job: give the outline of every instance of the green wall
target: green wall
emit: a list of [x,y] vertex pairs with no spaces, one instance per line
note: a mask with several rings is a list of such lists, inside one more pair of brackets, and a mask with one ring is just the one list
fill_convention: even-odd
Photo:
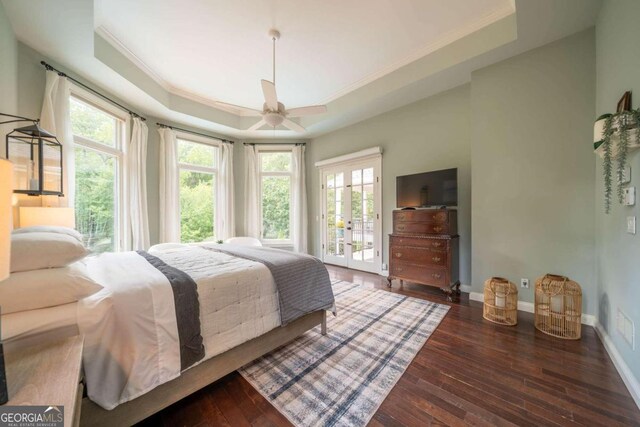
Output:
[[[519,300],[533,302],[535,279],[547,273],[563,274],[575,280],[583,287],[585,313],[596,314],[594,270],[594,159],[590,149],[595,108],[595,53],[594,30],[590,29],[472,73],[471,95],[472,113],[472,225],[473,289],[481,293],[483,281],[492,276],[504,276],[519,286]],[[530,289],[520,289],[520,278],[530,278]]]
[[309,213],[310,252],[319,257],[321,253],[320,223],[317,217],[320,211],[320,187],[319,170],[313,165],[318,161],[376,146],[383,147],[382,173],[383,233],[384,238],[383,253],[383,262],[388,264],[388,235],[392,230],[392,212],[396,205],[395,176],[456,167],[459,171],[459,219],[461,280],[462,284],[470,284],[471,264],[470,252],[471,248],[471,160],[469,124],[470,116],[470,89],[468,84],[443,93],[316,138],[307,147],[307,177]]
[[[640,236],[626,233],[626,216],[635,216],[640,220],[640,211],[638,201],[634,207],[621,206],[615,201],[609,214],[604,213],[603,195],[602,160],[594,156],[596,163],[595,210],[596,218],[597,266],[597,286],[599,305],[598,320],[611,338],[615,346],[633,373],[636,379],[640,381],[640,346],[637,342],[635,352],[616,329],[616,317],[619,308],[635,322],[636,332],[640,326]],[[639,107],[640,87],[640,49],[638,44],[640,40],[640,2],[633,0],[605,0],[598,17],[596,28],[597,76],[596,93],[596,115],[614,112],[618,101],[625,91],[631,90],[636,100],[633,104],[634,109]],[[640,154],[637,150],[629,155],[633,187],[640,188]]]
[[[18,70],[18,44],[3,6],[0,2],[0,112],[17,115],[17,92]],[[7,128],[0,130],[0,135],[4,141],[4,135],[3,130],[11,130]],[[4,157],[4,150],[2,150],[2,157]],[[2,147],[5,147],[3,142]]]

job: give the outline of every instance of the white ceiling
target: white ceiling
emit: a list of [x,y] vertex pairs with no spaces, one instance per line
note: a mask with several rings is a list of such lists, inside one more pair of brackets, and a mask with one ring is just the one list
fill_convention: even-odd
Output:
[[[404,105],[470,81],[472,71],[593,26],[600,6],[600,0],[514,0],[484,0],[330,0],[318,1],[284,0],[135,0],[19,0],[1,0],[19,41],[39,52],[46,59],[114,95],[137,111],[167,121],[246,139],[271,138],[311,138]],[[258,80],[271,77],[270,42],[265,32],[276,26],[283,33],[278,48],[278,69],[277,82],[279,98],[290,108],[323,102],[328,102],[328,113],[299,120],[309,130],[303,134],[283,130],[246,132],[255,119],[214,108],[213,99],[259,108],[263,102]]]
[[377,0],[355,1],[334,0],[314,1],[286,0],[259,1],[253,0],[163,0],[96,0],[94,27],[97,32],[151,75],[169,91],[258,108],[264,103],[258,80],[272,78],[272,45],[267,33],[270,28],[277,28],[283,35],[277,43],[276,75],[279,98],[289,107],[328,103],[373,80],[514,12],[512,0]]

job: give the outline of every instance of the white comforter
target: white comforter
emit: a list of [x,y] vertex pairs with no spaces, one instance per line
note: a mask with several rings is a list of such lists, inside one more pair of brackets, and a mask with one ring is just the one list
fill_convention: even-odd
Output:
[[[88,396],[105,409],[112,409],[121,403],[131,400],[180,375],[180,351],[172,289],[165,276],[135,252],[103,254],[89,261],[91,276],[105,288],[80,302],[78,312],[78,326],[85,339],[84,366]],[[201,331],[205,348],[205,360],[258,336],[280,325],[280,320],[276,287],[268,268],[261,264],[189,245],[175,245],[149,251],[168,264],[189,274],[197,284],[200,304]]]

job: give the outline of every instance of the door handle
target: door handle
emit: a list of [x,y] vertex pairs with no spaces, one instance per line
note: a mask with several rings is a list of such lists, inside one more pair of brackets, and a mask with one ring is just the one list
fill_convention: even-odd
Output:
[[352,228],[350,227],[345,228],[348,230],[352,230]]

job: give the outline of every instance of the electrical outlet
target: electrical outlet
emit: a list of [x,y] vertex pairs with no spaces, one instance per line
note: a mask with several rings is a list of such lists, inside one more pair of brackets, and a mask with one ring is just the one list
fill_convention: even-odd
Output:
[[634,323],[622,310],[618,309],[617,316],[617,330],[634,351],[635,349],[635,327]]
[[382,266],[382,270],[384,271],[388,270],[388,265],[385,263],[383,263]]
[[527,278],[521,278],[521,287],[524,288],[529,288],[529,279]]

